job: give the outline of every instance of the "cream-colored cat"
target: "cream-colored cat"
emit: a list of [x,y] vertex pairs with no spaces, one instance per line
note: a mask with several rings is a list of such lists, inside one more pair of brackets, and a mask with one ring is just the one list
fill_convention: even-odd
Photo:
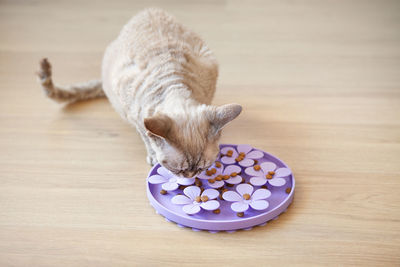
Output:
[[242,109],[240,105],[230,104],[218,107],[210,105],[215,90],[218,73],[218,67],[215,57],[200,37],[176,21],[177,20],[160,9],[147,9],[135,16],[125,25],[117,38],[107,48],[102,61],[102,81],[93,81],[64,88],[53,85],[51,74],[51,66],[45,58],[41,62],[41,69],[38,74],[43,88],[49,97],[59,102],[72,102],[106,95],[117,112],[129,123],[135,126],[145,143],[148,154],[147,159],[149,164],[159,163],[178,176],[192,177],[210,166],[215,160],[219,151],[218,143],[222,127],[238,116]]

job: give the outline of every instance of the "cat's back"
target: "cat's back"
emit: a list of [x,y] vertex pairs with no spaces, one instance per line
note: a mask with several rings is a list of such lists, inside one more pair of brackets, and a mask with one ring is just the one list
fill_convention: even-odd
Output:
[[198,35],[187,28],[180,23],[172,16],[163,10],[155,8],[149,8],[139,13],[130,20],[123,28],[119,36],[117,41],[122,44],[127,55],[134,57],[138,64],[146,64],[149,62],[141,62],[151,60],[154,56],[160,54],[177,52],[200,55],[208,50],[203,41]]
[[103,89],[113,105],[121,113],[134,99],[139,86],[149,81],[158,79],[164,75],[155,76],[154,71],[162,66],[163,71],[176,70],[181,72],[184,80],[192,85],[193,96],[202,102],[209,103],[215,90],[215,86],[218,73],[218,65],[213,53],[198,35],[181,24],[172,16],[160,9],[150,8],[140,12],[131,19],[122,29],[117,39],[112,42],[107,49],[104,56],[102,69]]

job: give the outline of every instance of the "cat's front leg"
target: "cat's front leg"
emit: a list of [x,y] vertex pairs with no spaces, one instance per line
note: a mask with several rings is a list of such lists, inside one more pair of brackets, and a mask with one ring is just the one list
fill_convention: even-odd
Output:
[[157,158],[156,160],[156,155],[154,151],[151,146],[149,139],[149,138],[146,134],[139,130],[138,132],[140,133],[142,139],[145,144],[147,152],[147,155],[146,160],[149,165],[153,166],[158,163]]
[[146,146],[147,151],[147,155],[146,160],[149,165],[153,166],[158,163],[157,158],[156,160],[156,155],[153,149],[152,149],[147,136],[144,138],[144,142]]
[[153,156],[155,155],[149,155],[148,153],[148,156],[146,158],[147,163],[152,166],[153,166],[158,163],[157,159]]

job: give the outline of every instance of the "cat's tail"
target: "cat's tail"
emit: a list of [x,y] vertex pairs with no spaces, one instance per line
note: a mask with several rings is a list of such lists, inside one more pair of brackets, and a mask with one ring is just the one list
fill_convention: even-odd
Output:
[[86,82],[78,84],[62,87],[54,85],[52,79],[51,66],[46,57],[40,61],[40,69],[37,73],[40,82],[47,96],[55,101],[62,103],[69,103],[96,98],[103,97],[105,96],[104,92],[102,88],[102,84],[101,80],[93,80]]

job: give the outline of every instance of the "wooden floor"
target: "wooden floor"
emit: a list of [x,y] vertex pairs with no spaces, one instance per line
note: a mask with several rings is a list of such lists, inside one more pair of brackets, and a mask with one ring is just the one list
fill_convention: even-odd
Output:
[[[400,1],[320,1],[314,0],[292,1],[141,1],[53,1],[47,0],[21,1],[1,0],[0,5],[0,266],[165,266],[188,265],[201,266],[326,265],[400,265]],[[294,202],[287,212],[266,226],[247,231],[213,234],[182,229],[158,216],[149,204],[145,192],[145,179],[149,169],[145,161],[145,148],[135,130],[123,122],[105,99],[63,107],[45,98],[36,81],[34,74],[40,58],[46,56],[52,62],[56,82],[66,84],[99,77],[102,54],[106,46],[118,33],[123,24],[135,13],[147,6],[159,6],[171,12],[182,22],[202,35],[219,59],[221,72],[214,104],[237,102],[245,106],[242,115],[224,131],[222,142],[247,143],[278,156],[291,166],[296,178],[297,187]]]

